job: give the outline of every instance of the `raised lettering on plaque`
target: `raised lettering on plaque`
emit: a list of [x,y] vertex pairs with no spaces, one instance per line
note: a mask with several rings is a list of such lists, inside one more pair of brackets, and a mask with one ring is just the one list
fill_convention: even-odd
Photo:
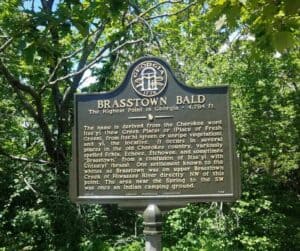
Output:
[[144,205],[152,201],[159,205],[184,204],[188,202],[215,200],[234,200],[240,195],[240,184],[239,169],[235,153],[233,129],[230,111],[229,91],[227,86],[221,86],[202,88],[194,88],[188,87],[177,80],[169,67],[163,60],[152,57],[145,57],[140,59],[131,66],[124,81],[116,90],[106,93],[75,94],[75,124],[73,134],[73,157],[70,178],[70,190],[71,198],[76,202],[115,203],[129,203],[134,206]]

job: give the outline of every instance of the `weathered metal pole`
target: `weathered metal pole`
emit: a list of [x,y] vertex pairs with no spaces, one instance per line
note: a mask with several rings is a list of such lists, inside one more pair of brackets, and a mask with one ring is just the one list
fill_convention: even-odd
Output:
[[162,249],[161,241],[162,229],[162,214],[159,208],[154,204],[149,204],[143,214],[144,221],[143,223],[144,227],[144,231],[143,231],[145,238],[145,251],[161,251]]

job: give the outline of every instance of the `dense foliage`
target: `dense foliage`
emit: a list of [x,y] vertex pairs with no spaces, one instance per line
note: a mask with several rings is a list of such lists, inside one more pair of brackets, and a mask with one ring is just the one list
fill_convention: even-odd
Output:
[[143,250],[141,216],[130,210],[119,209],[113,205],[76,205],[70,202],[68,196],[68,168],[70,161],[73,93],[83,91],[100,91],[112,89],[120,84],[129,65],[141,56],[149,54],[162,57],[171,64],[178,78],[189,85],[198,86],[228,84],[231,89],[233,115],[236,127],[238,152],[241,161],[242,177],[242,198],[234,203],[215,202],[189,205],[184,208],[173,210],[164,216],[164,228],[163,243],[166,250],[300,250],[300,180],[299,157],[300,128],[299,57],[299,1],[289,0],[194,0],[145,1],[141,0],[8,0],[0,2],[0,115],[0,250]]

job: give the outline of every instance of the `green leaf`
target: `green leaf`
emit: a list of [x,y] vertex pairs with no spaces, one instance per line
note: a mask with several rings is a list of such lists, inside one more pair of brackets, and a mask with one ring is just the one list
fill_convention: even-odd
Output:
[[73,19],[73,23],[74,25],[78,30],[82,36],[84,36],[88,35],[88,33],[89,27],[87,23],[81,20],[75,19]]
[[272,35],[272,40],[274,48],[280,52],[282,52],[286,49],[290,48],[294,46],[295,41],[294,37],[292,33],[287,31],[280,31],[282,32],[277,32]]
[[226,0],[217,0],[215,4],[218,5],[223,5],[228,1]]
[[291,15],[299,13],[300,7],[300,1],[292,0],[287,0],[285,1],[284,2],[285,12],[289,15]]
[[239,6],[235,5],[233,6],[229,6],[231,7],[226,8],[226,14],[227,22],[229,26],[229,27],[234,28],[236,25],[240,15],[240,10]]
[[25,62],[28,64],[32,64],[34,59],[35,49],[34,43],[30,43],[30,45],[29,43],[23,51],[23,53],[25,60]]

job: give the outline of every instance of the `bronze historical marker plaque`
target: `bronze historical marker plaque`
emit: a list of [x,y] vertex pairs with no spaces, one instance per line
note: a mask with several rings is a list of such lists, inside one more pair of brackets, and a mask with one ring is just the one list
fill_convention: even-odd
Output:
[[223,86],[203,88],[194,88],[188,87],[178,82],[172,73],[170,68],[163,60],[152,57],[145,57],[140,59],[131,66],[122,85],[112,92],[106,93],[75,94],[75,124],[73,134],[73,158],[70,179],[70,192],[72,200],[79,202],[112,203],[129,204],[133,206],[140,206],[153,202],[159,205],[182,205],[188,202],[215,200],[234,200],[240,195],[240,184],[239,169],[236,158],[232,122],[230,112],[228,86]]

